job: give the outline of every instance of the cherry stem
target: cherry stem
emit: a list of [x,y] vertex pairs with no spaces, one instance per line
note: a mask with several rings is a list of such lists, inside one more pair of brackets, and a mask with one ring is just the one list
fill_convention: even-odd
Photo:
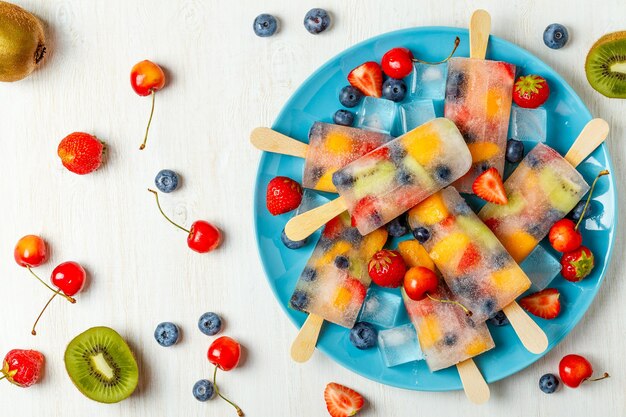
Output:
[[2,380],[6,378],[7,376],[8,375],[4,375],[0,377],[0,380]]
[[610,174],[608,170],[602,170],[604,171],[600,171],[596,177],[593,182],[589,193],[584,207],[579,219],[578,220],[575,226],[574,230],[578,230],[579,227],[582,221],[590,203],[595,186],[600,177]]
[[430,299],[437,302],[454,304],[462,308],[465,313],[468,317],[472,316],[473,313],[469,309],[459,302],[457,301],[446,299],[440,299],[433,297],[429,294],[427,292],[426,296]]
[[142,150],[145,148],[148,136],[148,134],[152,119],[154,111],[155,103],[155,95],[156,92],[153,88],[151,91],[152,102],[150,115],[143,142],[138,149]]
[[[51,291],[57,294],[57,290],[55,290],[43,281],[31,268],[27,266],[28,271],[38,280]],[[72,297],[65,294],[60,294],[65,298],[71,303],[76,303],[76,300]]]
[[218,367],[216,366],[215,366],[213,378],[213,383],[215,390],[219,397],[220,397],[224,400],[230,404],[235,408],[237,412],[239,417],[245,416],[244,415],[244,414],[240,407],[220,393],[218,386],[216,382],[216,376]]
[[606,372],[600,377],[592,379],[589,379],[590,382],[593,382],[602,380],[610,377],[609,373]]
[[456,51],[460,43],[460,38],[457,36],[455,39],[454,46],[453,50],[450,53],[444,60],[436,62],[431,62],[422,60],[418,58],[413,58],[412,61],[414,62],[418,62],[423,64],[432,65],[438,65],[446,62],[450,59],[451,59],[454,54]]
[[62,289],[58,289],[52,296],[45,305],[34,323],[32,328],[31,333],[33,336],[37,335],[35,328],[42,316],[45,311],[55,297],[60,294],[61,290]]
[[155,195],[157,205],[159,210],[165,219],[172,224],[178,228],[188,233],[188,234],[192,233],[187,229],[179,225],[170,219],[163,211],[160,205],[158,194],[155,190],[149,189],[147,190]]

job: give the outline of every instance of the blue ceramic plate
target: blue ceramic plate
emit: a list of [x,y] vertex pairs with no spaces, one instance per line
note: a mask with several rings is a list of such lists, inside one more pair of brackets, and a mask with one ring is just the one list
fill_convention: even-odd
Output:
[[[440,27],[422,27],[392,32],[367,40],[337,55],[308,78],[289,100],[274,123],[273,128],[287,135],[306,142],[308,130],[314,121],[332,122],[332,114],[341,107],[337,97],[341,88],[347,84],[347,76],[350,70],[366,61],[379,61],[384,53],[393,47],[402,46],[410,48],[418,58],[434,61],[445,57],[452,47],[455,36],[459,36],[462,42],[455,56],[468,56],[468,31],[463,29]],[[315,246],[315,240],[299,250],[289,250],[280,242],[280,234],[291,214],[271,216],[265,206],[265,190],[271,178],[281,174],[301,181],[303,161],[297,158],[266,153],[261,157],[255,189],[254,211],[258,248],[268,281],[280,305],[291,320],[300,328],[307,315],[287,308],[288,302],[298,277]],[[594,211],[584,224],[584,241],[596,255],[596,266],[590,277],[575,285],[558,276],[552,283],[561,293],[562,312],[555,320],[535,319],[548,336],[550,349],[560,342],[573,328],[585,313],[594,298],[603,279],[613,250],[617,208],[614,179],[611,175],[599,181],[594,197]],[[432,374],[423,360],[390,368],[385,367],[377,348],[363,351],[353,348],[348,339],[349,330],[327,322],[322,329],[318,344],[320,350],[348,369],[380,383],[413,390],[438,391],[462,389],[455,366]],[[506,61],[515,64],[521,74],[535,73],[546,77],[551,89],[551,95],[545,106],[548,112],[548,144],[564,154],[583,127],[592,118],[589,110],[570,86],[550,67],[524,49],[492,35],[487,53],[487,59]],[[510,326],[494,327],[490,325],[496,348],[476,358],[476,363],[489,383],[510,376],[542,357],[529,353],[522,345]],[[578,169],[590,183],[599,170],[612,167],[607,147],[602,145]],[[396,321],[397,326],[409,321],[405,312],[401,311]],[[438,102],[440,115],[442,107]]]

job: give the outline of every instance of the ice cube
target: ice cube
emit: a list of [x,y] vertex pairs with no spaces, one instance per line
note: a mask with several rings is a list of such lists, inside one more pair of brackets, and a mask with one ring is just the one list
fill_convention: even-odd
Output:
[[308,211],[325,204],[330,201],[328,198],[324,197],[316,192],[305,188],[302,194],[302,199],[300,204],[296,210],[294,216],[301,214]]
[[405,133],[436,117],[432,100],[417,100],[410,103],[401,105],[399,109],[402,133]]
[[379,98],[371,97],[369,96],[364,99],[361,107],[358,113],[357,127],[373,131],[389,134],[393,127],[396,115],[396,105],[393,101]]
[[402,300],[400,296],[396,294],[384,291],[380,289],[372,287],[369,290],[363,305],[359,320],[372,323],[386,328],[390,328],[394,326],[396,318],[400,309]]
[[531,281],[532,282],[531,289],[533,291],[540,291],[546,288],[554,278],[561,270],[560,262],[551,254],[541,246],[537,246],[520,265]]
[[413,72],[410,81],[410,96],[416,98],[426,98],[436,100],[443,100],[445,96],[445,91],[448,67],[447,63],[435,65],[419,63],[415,63]]
[[509,137],[522,141],[537,142],[546,142],[547,120],[546,110],[542,107],[533,109],[523,108],[516,106],[512,106],[509,130]]
[[415,329],[411,323],[390,329],[378,331],[378,346],[386,366],[391,367],[398,365],[423,359],[424,357],[419,345]]

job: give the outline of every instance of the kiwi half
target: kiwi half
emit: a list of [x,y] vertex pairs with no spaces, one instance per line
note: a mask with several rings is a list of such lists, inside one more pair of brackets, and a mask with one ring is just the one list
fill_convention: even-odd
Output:
[[602,37],[593,45],[588,54],[586,59],[585,68],[586,75],[589,82],[594,89],[606,96],[612,98],[626,98],[626,31],[621,31],[607,34]]
[[66,368],[70,378],[79,391],[87,397],[95,401],[105,403],[114,403],[124,400],[132,394],[137,386],[139,373],[137,363],[133,354],[124,339],[113,329],[106,327],[93,327],[75,337],[66,348],[64,359]]

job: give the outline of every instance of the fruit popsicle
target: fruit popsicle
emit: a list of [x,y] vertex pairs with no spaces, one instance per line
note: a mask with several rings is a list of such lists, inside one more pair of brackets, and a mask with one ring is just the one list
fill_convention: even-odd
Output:
[[567,214],[589,190],[589,186],[578,171],[556,151],[545,144],[538,143],[526,156],[504,184],[509,203],[505,205],[486,204],[481,210],[478,215],[493,232],[517,263],[524,260],[548,233],[551,226]]
[[408,215],[408,221],[412,230],[424,240],[423,245],[438,268],[455,297],[473,313],[472,318],[475,323],[480,323],[508,305],[531,286],[531,282],[495,236],[482,222],[471,209],[455,188],[449,187],[430,197],[412,209]]
[[334,172],[370,151],[390,141],[392,137],[386,134],[355,128],[320,122],[315,122],[309,131],[309,141],[308,145],[267,128],[257,128],[251,134],[251,141],[254,146],[262,150],[305,158],[302,186],[306,188],[329,192],[337,192],[331,180]]
[[353,220],[361,234],[365,235],[387,223],[461,176],[470,168],[471,156],[458,129],[449,119],[437,118],[422,125],[365,155],[337,171],[333,176],[333,181]]
[[372,256],[383,247],[387,239],[387,232],[383,229],[377,230],[366,236],[362,236],[356,228],[351,227],[351,221],[348,213],[343,213],[327,223],[315,248],[300,277],[290,300],[290,307],[320,316],[325,320],[349,328],[353,326],[364,301],[367,289],[371,281],[367,269],[367,264]]
[[469,58],[452,58],[449,63],[444,110],[444,115],[456,123],[464,138],[472,155],[472,166],[468,173],[453,184],[462,193],[473,193],[472,186],[477,176],[491,167],[495,167],[503,175],[504,162],[515,72],[515,66],[509,63]]
[[[477,324],[457,305],[449,303],[435,301],[429,298],[417,301],[411,299],[402,291],[405,306],[410,319],[417,331],[419,342],[429,368],[432,372],[452,366],[492,349],[495,345],[485,322]],[[438,299],[454,300],[453,296],[442,279],[437,290],[429,295]]]

